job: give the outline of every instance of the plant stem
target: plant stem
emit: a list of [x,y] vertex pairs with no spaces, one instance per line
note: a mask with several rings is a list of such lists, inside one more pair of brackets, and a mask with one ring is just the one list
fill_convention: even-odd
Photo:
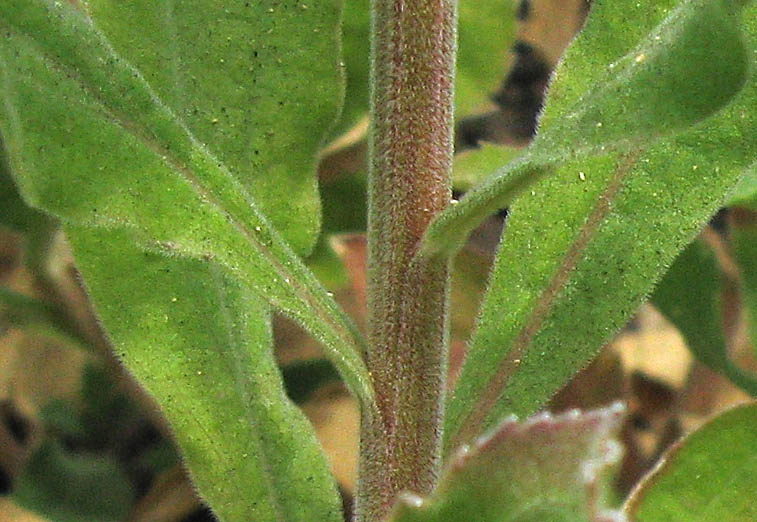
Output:
[[363,415],[356,515],[358,522],[379,521],[385,517],[400,491],[428,494],[436,483],[440,465],[440,449],[447,356],[448,261],[442,258],[415,257],[422,236],[432,218],[450,203],[453,144],[453,84],[456,44],[456,0],[372,0],[372,111],[368,238],[369,244],[368,290],[369,332],[368,368],[371,373],[379,410],[378,416]]

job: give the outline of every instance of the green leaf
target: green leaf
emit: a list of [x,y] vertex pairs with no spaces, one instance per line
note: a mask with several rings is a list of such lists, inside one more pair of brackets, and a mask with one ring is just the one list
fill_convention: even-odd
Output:
[[729,356],[723,330],[723,320],[721,307],[722,279],[720,270],[713,251],[699,238],[688,246],[676,259],[656,288],[650,299],[657,309],[671,321],[683,336],[689,349],[696,358],[715,371],[723,374],[745,390],[757,396],[757,377],[752,377],[736,366]]
[[[455,206],[440,215],[430,227],[424,239],[424,254],[449,254],[461,246],[468,234],[487,215],[510,204],[516,196],[558,164],[577,159],[603,155],[611,151],[638,151],[661,138],[681,131],[713,114],[726,105],[743,86],[748,70],[748,55],[738,28],[740,9],[731,1],[685,0],[673,11],[663,6],[670,3],[642,2],[595,2],[585,28],[557,68],[536,138],[524,155],[471,192]],[[656,28],[650,24],[650,19],[660,23]],[[625,34],[616,38],[618,30]]]
[[107,329],[116,353],[159,403],[169,421],[197,489],[222,520],[299,521],[341,521],[341,506],[331,474],[307,418],[286,397],[281,376],[273,358],[270,314],[261,300],[212,264],[190,259],[172,259],[135,248],[126,232],[94,230],[70,226],[66,230],[75,250],[77,261],[100,318]]
[[304,403],[311,397],[313,393],[326,384],[339,382],[339,376],[334,367],[329,361],[322,359],[315,359],[292,363],[283,367],[282,370],[283,379],[287,394],[292,401],[298,404]]
[[8,227],[19,232],[28,233],[39,227],[47,226],[50,219],[47,215],[31,208],[26,204],[18,193],[14,182],[9,170],[7,159],[2,149],[2,145],[0,142],[0,225]]
[[[26,201],[72,225],[99,228],[104,238],[107,228],[122,228],[142,248],[169,255],[202,259],[220,267],[303,325],[327,347],[327,351],[352,391],[366,404],[372,404],[372,392],[361,356],[362,338],[355,327],[262,214],[253,199],[259,196],[272,202],[291,194],[250,194],[242,173],[230,170],[218,157],[238,158],[221,146],[217,152],[192,133],[180,108],[173,108],[147,83],[153,78],[137,69],[117,53],[89,18],[67,2],[13,0],[0,4],[0,70],[4,102],[0,107],[0,125],[14,175]],[[265,16],[240,18],[236,31],[225,36],[241,38],[239,31],[248,28],[250,35],[275,33],[266,60],[281,61],[282,74],[292,75],[305,63],[297,48],[278,46],[282,34],[295,45],[297,30],[312,34],[312,28],[300,24],[301,4],[273,7]],[[253,68],[248,77],[238,77],[238,89],[259,77]],[[282,165],[290,168],[286,160],[293,155],[290,150],[276,150]],[[285,127],[264,127],[263,136],[288,132]],[[277,222],[287,221],[293,212],[289,210],[275,216]],[[297,68],[283,71],[285,58]],[[194,122],[201,133],[204,122]],[[324,17],[333,7],[325,6]],[[288,122],[282,111],[280,122]],[[225,16],[220,6],[218,16]]]
[[487,107],[489,95],[495,91],[504,78],[508,64],[508,52],[515,40],[515,2],[504,2],[500,0],[460,0],[458,7],[458,47],[455,90],[455,117],[460,118]]
[[453,185],[456,190],[467,191],[480,183],[503,165],[508,163],[521,154],[523,150],[512,147],[492,144],[483,142],[479,148],[467,150],[454,156]]
[[[731,237],[733,252],[738,264],[741,277],[741,296],[743,305],[746,310],[750,337],[754,350],[757,355],[757,224],[752,223],[738,225],[732,230]],[[753,388],[752,394],[757,394]]]
[[[647,147],[573,160],[554,170],[554,174],[537,182],[513,205],[476,332],[454,394],[449,400],[445,445],[448,452],[507,414],[528,415],[535,411],[597,353],[598,349],[629,319],[676,256],[717,209],[757,150],[753,111],[757,103],[757,85],[753,72],[747,85],[727,108],[690,130]],[[636,45],[636,38],[665,18],[660,27],[682,36],[665,48],[698,47],[693,56],[730,63],[734,58],[708,46],[712,41],[736,53],[734,70],[743,71],[743,46],[731,26],[731,13],[719,2],[708,2],[706,6],[690,1],[669,12],[670,2],[597,2],[586,29],[569,50],[551,91],[566,94],[574,84],[598,85],[609,63]],[[749,49],[757,49],[757,11],[751,5],[743,16],[749,28]],[[703,86],[710,78],[690,78],[703,73],[693,60],[683,69],[671,63],[671,68]],[[561,112],[568,94],[550,100],[552,113]],[[650,64],[668,53],[661,49],[644,51]],[[628,106],[627,117],[641,117],[647,109]],[[656,39],[657,31],[629,56],[633,57]],[[689,34],[697,26],[704,30],[707,38]],[[688,115],[678,115],[676,125],[683,125]],[[711,36],[704,25],[723,31]],[[653,97],[649,86],[636,85]],[[662,93],[657,93],[658,100],[649,105],[662,104]],[[603,119],[604,127],[616,126],[608,119]],[[673,36],[662,31],[660,42]],[[718,93],[711,93],[719,104],[723,99]],[[586,109],[579,118],[598,111]],[[740,85],[739,72],[731,77]],[[454,210],[466,206],[464,198]],[[629,64],[631,78],[636,69]],[[701,86],[702,97],[709,88]]]
[[24,260],[28,268],[43,281],[47,277],[45,261],[57,227],[56,221],[49,216],[28,206],[22,199],[12,178],[4,148],[0,139],[0,225],[24,234],[26,245]]
[[60,444],[47,440],[31,457],[27,463],[22,474],[16,480],[12,497],[19,505],[57,522],[119,522],[126,519],[134,502],[135,494],[125,474],[114,458],[72,454],[67,452]]
[[608,509],[604,499],[609,466],[616,463],[622,453],[619,444],[614,440],[619,430],[623,409],[619,405],[587,413],[571,412],[555,417],[543,413],[522,423],[507,419],[488,435],[479,439],[473,447],[465,446],[453,457],[433,494],[427,499],[407,495],[396,508],[391,522],[449,522],[473,519],[478,522],[532,522],[541,521],[560,522],[601,521],[608,522],[625,520],[619,512]]
[[320,202],[316,185],[315,157],[326,127],[334,122],[339,111],[342,88],[338,60],[339,37],[335,31],[340,13],[339,2],[329,1],[310,6],[305,3],[286,5],[276,2],[216,2],[214,6],[203,0],[165,1],[140,0],[125,2],[114,0],[86,0],[87,11],[119,56],[138,69],[158,97],[186,126],[195,138],[208,147],[255,200],[261,212],[298,254],[306,254],[314,244],[320,225]]
[[342,30],[343,62],[346,82],[343,112],[337,128],[337,134],[341,134],[354,126],[363,118],[367,116],[369,108],[370,44],[370,0],[346,0],[344,4]]
[[730,522],[749,522],[757,519],[757,505],[754,500],[757,496],[757,404],[753,403],[737,407],[718,416],[680,442],[663,458],[663,462],[646,478],[628,501],[626,511],[633,520],[641,522],[707,522],[719,520]]
[[750,165],[745,171],[738,183],[729,196],[726,202],[728,206],[738,206],[750,209],[757,212],[757,162]]

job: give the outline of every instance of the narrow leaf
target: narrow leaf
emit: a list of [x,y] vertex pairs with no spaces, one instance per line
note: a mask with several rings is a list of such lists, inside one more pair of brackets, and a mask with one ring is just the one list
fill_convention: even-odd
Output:
[[715,371],[724,375],[748,392],[757,395],[757,377],[753,377],[736,366],[729,356],[723,330],[723,319],[721,307],[722,279],[720,270],[713,251],[699,238],[682,251],[656,288],[650,299],[657,309],[671,321],[683,336],[689,349],[695,357]]
[[25,200],[68,223],[99,228],[123,227],[142,248],[170,255],[202,259],[222,267],[273,305],[301,322],[323,344],[347,384],[367,404],[371,404],[372,393],[361,357],[361,337],[354,326],[261,213],[243,185],[146,82],[150,79],[117,54],[89,18],[67,2],[13,0],[0,4],[0,78],[4,102],[0,107],[0,125],[14,174]]
[[757,496],[757,404],[753,403],[737,407],[718,416],[680,442],[665,455],[662,462],[641,484],[633,493],[625,508],[630,518],[641,522],[707,522],[720,520],[731,522],[748,522],[757,519],[757,505],[754,500]]
[[223,521],[341,521],[341,508],[333,479],[307,418],[287,399],[282,380],[273,356],[270,317],[266,304],[214,265],[191,259],[172,259],[135,248],[126,233],[69,226],[66,231],[77,253],[76,260],[101,319],[107,328],[116,353],[160,404],[175,433],[181,452],[198,490]]
[[[757,135],[754,131],[754,108],[757,104],[757,83],[752,72],[747,85],[726,109],[690,130],[646,148],[570,161],[536,184],[514,203],[467,360],[448,408],[446,450],[463,443],[506,414],[532,414],[598,352],[599,348],[628,320],[676,256],[717,209],[757,151]],[[596,61],[611,48],[609,63],[636,44],[636,38],[662,20],[661,28],[677,28],[673,33],[688,35],[681,43],[701,49],[692,54],[702,60],[733,60],[709,48],[710,38],[689,42],[689,23],[672,23],[682,18],[700,22],[700,12],[716,16],[712,23],[723,30],[721,37],[741,42],[731,27],[729,10],[714,1],[703,7],[697,2],[685,2],[669,13],[670,3],[597,2],[589,24],[570,50],[552,87],[554,93],[585,92],[583,83],[596,84],[609,64]],[[749,35],[749,49],[757,48],[757,10],[750,6],[744,15]],[[697,76],[701,71],[693,57],[679,73]],[[550,99],[553,113],[561,112],[567,95]],[[743,52],[734,57],[734,71],[743,71]],[[663,103],[664,93],[647,92],[660,98],[651,105]],[[646,110],[628,106],[628,115]],[[743,46],[722,43],[735,52]],[[678,116],[676,125],[683,125],[686,116]],[[660,34],[661,41],[668,41],[672,35]],[[616,108],[613,112],[619,119],[623,112]],[[692,78],[691,82],[704,83],[705,79]]]
[[[747,53],[738,29],[739,9],[730,1],[687,0],[670,12],[643,2],[596,2],[577,44],[570,48],[556,73],[558,80],[551,85],[547,105],[541,119],[538,135],[521,160],[511,164],[489,179],[444,213],[432,224],[424,239],[423,250],[425,254],[448,254],[459,248],[471,230],[487,215],[510,204],[525,188],[549,171],[548,167],[571,160],[604,154],[612,150],[627,151],[649,146],[660,138],[678,132],[708,117],[726,105],[743,86],[748,67]],[[639,16],[640,11],[648,12],[648,19],[661,21],[657,27],[643,24],[650,32],[645,35],[627,21]],[[627,31],[622,37],[612,41],[615,30]]]
[[587,413],[571,412],[555,417],[543,413],[522,423],[507,419],[488,435],[477,440],[473,446],[463,446],[448,465],[435,492],[426,500],[410,494],[396,507],[392,522],[449,522],[474,519],[478,522],[500,522],[505,520],[515,522],[537,521],[564,522],[605,522],[626,520],[620,512],[608,509],[604,499],[609,467],[617,462],[621,453],[620,445],[614,440],[619,429],[623,410],[619,405]]

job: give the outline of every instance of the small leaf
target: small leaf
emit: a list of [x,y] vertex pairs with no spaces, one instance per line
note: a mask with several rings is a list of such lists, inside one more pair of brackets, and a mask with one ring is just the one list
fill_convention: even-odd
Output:
[[[750,338],[754,349],[757,355],[757,223],[750,222],[736,225],[732,231],[731,238],[733,252],[738,264],[741,277],[741,294],[743,305],[746,310]],[[752,394],[757,395],[753,388]]]
[[614,440],[619,429],[623,410],[620,406],[585,413],[571,412],[556,417],[540,414],[522,423],[507,419],[487,436],[481,438],[471,447],[463,446],[448,465],[435,491],[426,500],[409,494],[396,508],[391,522],[449,522],[472,519],[478,522],[525,521],[576,522],[605,522],[626,520],[622,513],[607,508],[605,498],[609,467],[617,462],[621,454],[620,445]]
[[290,399],[297,404],[301,404],[307,401],[312,395],[316,391],[323,385],[340,381],[338,373],[334,367],[328,360],[319,359],[291,363],[282,367],[282,371],[283,379],[287,394]]
[[26,204],[18,193],[9,169],[7,159],[2,149],[2,145],[0,142],[0,226],[6,226],[19,232],[28,233],[39,227],[47,226],[50,219],[47,215],[31,208]]
[[119,522],[126,519],[133,503],[135,494],[124,472],[113,457],[100,457],[68,453],[59,443],[47,440],[31,457],[20,476],[16,480],[12,497],[19,505],[57,522]]
[[273,356],[270,313],[266,304],[214,265],[191,259],[173,259],[137,249],[123,231],[101,231],[69,226],[66,231],[76,251],[76,260],[99,315],[108,332],[116,353],[140,382],[157,399],[171,425],[183,457],[198,490],[223,521],[342,521],[341,509],[333,478],[307,418],[287,399],[280,373]]
[[453,185],[456,190],[467,191],[478,184],[502,166],[508,163],[521,154],[522,150],[516,148],[483,142],[479,148],[467,150],[454,156]]
[[663,458],[662,464],[646,477],[634,492],[624,508],[632,519],[641,522],[709,522],[714,521],[749,522],[757,519],[757,422],[757,404],[753,403],[734,408],[718,416],[674,446]]
[[[589,360],[630,318],[674,259],[719,207],[757,151],[754,117],[757,103],[757,84],[753,71],[746,86],[725,109],[687,131],[664,139],[647,148],[577,159],[554,168],[554,174],[536,182],[512,206],[476,331],[455,391],[448,402],[444,449],[449,452],[508,414],[529,415],[536,411]],[[588,25],[568,53],[552,88],[565,94],[575,83],[579,93],[603,78],[607,63],[596,63],[613,46],[608,63],[637,45],[636,38],[663,20],[659,28],[676,28],[686,37],[672,48],[688,41],[690,27],[700,27],[702,13],[714,15],[713,27],[723,26],[723,33],[712,38],[741,39],[730,26],[733,17],[720,2],[683,2],[677,10],[658,2],[596,2]],[[757,10],[751,3],[744,14],[749,49],[757,48]],[[698,42],[697,56],[710,45],[710,38]],[[701,71],[690,63],[684,74],[697,76]],[[734,69],[741,71],[743,54],[735,58]],[[560,113],[564,100],[551,101]],[[681,17],[695,21],[678,25]],[[720,50],[709,49],[715,58]],[[628,107],[629,117],[637,108]]]
[[[441,214],[430,226],[423,243],[424,255],[449,254],[461,246],[470,231],[487,215],[510,204],[515,197],[557,164],[616,151],[638,150],[652,144],[662,137],[677,133],[717,112],[743,87],[748,68],[747,52],[738,28],[740,10],[730,1],[686,0],[655,27],[644,37],[629,21],[641,11],[665,12],[642,3],[619,2],[612,5],[596,1],[582,34],[568,50],[556,73],[536,138],[520,160],[512,163],[469,193],[458,204]],[[623,38],[613,38],[618,30],[627,32]]]
[[[0,70],[4,102],[0,107],[0,124],[13,171],[24,199],[69,224],[103,230],[116,227],[128,231],[132,241],[145,249],[168,255],[201,259],[220,267],[275,306],[302,323],[324,346],[349,387],[367,405],[372,405],[372,390],[361,356],[363,342],[359,332],[259,210],[247,188],[188,127],[181,114],[167,104],[147,82],[148,78],[117,53],[88,17],[67,2],[13,0],[0,3]],[[269,29],[272,18],[246,19],[247,27]],[[302,10],[298,4],[270,14],[289,20],[290,9]],[[290,154],[285,150],[277,150],[282,159]],[[100,248],[109,248],[104,239]]]
[[747,208],[757,212],[757,161],[747,168],[739,181],[730,194],[726,202],[728,206],[737,206]]
[[672,322],[683,336],[689,349],[696,358],[713,370],[724,375],[753,395],[757,395],[757,377],[752,377],[736,366],[729,356],[723,330],[723,320],[721,307],[722,279],[720,270],[713,251],[699,238],[688,246],[676,259],[656,288],[650,300],[655,307]]
[[19,193],[11,175],[6,155],[0,139],[0,225],[24,234],[25,243],[25,250],[24,261],[28,268],[38,277],[44,281],[48,275],[46,263],[48,251],[57,228],[56,220],[45,214],[28,206]]

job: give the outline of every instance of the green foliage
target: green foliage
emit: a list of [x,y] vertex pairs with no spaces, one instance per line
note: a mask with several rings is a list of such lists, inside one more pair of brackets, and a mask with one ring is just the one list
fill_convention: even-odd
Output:
[[739,182],[734,188],[727,200],[728,205],[739,206],[747,208],[752,210],[757,211],[757,163],[752,163],[745,171]]
[[645,479],[640,488],[635,491],[626,508],[632,519],[641,522],[701,522],[717,520],[732,522],[747,522],[757,519],[757,506],[754,501],[757,490],[757,404],[753,403],[735,408],[717,417],[679,443],[664,459],[664,463]]
[[[637,155],[661,138],[680,131],[717,112],[742,88],[747,75],[748,56],[739,28],[740,12],[730,1],[689,0],[672,10],[669,2],[638,3],[629,10],[629,5],[596,2],[585,28],[566,54],[555,74],[536,139],[523,156],[481,184],[456,206],[441,215],[430,228],[424,240],[424,254],[448,253],[458,248],[472,229],[487,215],[510,204],[517,195],[558,164],[606,155],[614,151],[627,153],[629,160],[646,161]],[[732,156],[742,170],[753,159],[754,143],[744,132],[752,124],[750,116],[730,111],[735,128],[720,128],[720,138],[735,142]],[[699,153],[706,157],[708,148],[721,141],[706,140],[703,135]]]
[[682,251],[656,288],[650,300],[676,327],[683,336],[688,347],[695,357],[715,371],[722,373],[751,394],[757,396],[757,378],[751,376],[738,368],[728,355],[728,349],[723,331],[723,317],[721,308],[722,278],[714,253],[702,240],[696,240]]
[[738,262],[741,278],[741,296],[749,324],[749,333],[755,353],[757,353],[757,224],[750,223],[737,227],[732,233],[732,242],[734,255]]
[[[675,11],[658,2],[631,8],[610,2],[597,2],[583,32],[566,54],[551,88],[540,137],[521,161],[467,197],[433,225],[426,243],[443,249],[454,246],[459,226],[499,201],[496,190],[511,173],[517,182],[527,178],[547,155],[546,144],[554,144],[551,156],[568,160],[515,202],[466,363],[449,406],[446,428],[447,452],[511,412],[522,416],[536,411],[627,321],[674,258],[721,203],[757,150],[752,121],[757,89],[753,76],[729,106],[721,109],[745,82],[745,49],[730,2],[684,2]],[[668,94],[669,74],[686,79],[690,101],[680,98],[676,112],[661,109]],[[757,47],[757,17],[753,6],[744,15],[749,31],[749,49]],[[711,118],[683,133],[651,144],[651,137],[667,135],[715,112]],[[718,68],[719,80],[712,86],[701,78],[699,65]],[[637,91],[646,93],[643,103]],[[599,129],[608,129],[605,139]]]
[[[143,75],[116,52],[85,15],[69,5],[36,0],[32,2],[4,2],[0,7],[4,37],[0,48],[5,100],[0,118],[11,167],[26,200],[65,221],[70,235],[74,233],[74,225],[103,229],[117,227],[129,232],[122,239],[164,255],[197,258],[224,268],[265,299],[301,322],[328,347],[328,352],[354,392],[370,405],[372,393],[360,355],[362,342],[355,328],[253,203],[253,198],[290,198],[293,194],[249,194],[239,176],[232,173],[200,139],[193,135],[177,111],[160,99]],[[296,30],[311,32],[283,10],[278,14],[293,27],[277,28],[289,35]],[[276,149],[283,164],[290,155],[287,150]],[[106,268],[122,275],[125,271],[112,264]],[[292,211],[288,210],[275,219],[286,220]],[[272,20],[259,19],[267,31]],[[259,31],[254,18],[246,25]],[[75,252],[80,263],[84,254]],[[282,115],[282,126],[289,121]]]
[[608,467],[617,462],[621,452],[620,447],[614,439],[620,427],[623,408],[617,406],[586,413],[571,412],[553,418],[545,414],[534,417],[522,423],[507,419],[488,435],[476,441],[474,447],[464,446],[452,458],[434,494],[426,500],[412,495],[399,504],[391,521],[396,522],[444,522],[471,519],[473,513],[477,522],[531,522],[548,520],[552,522],[593,522],[622,520],[619,513],[608,509],[603,497],[608,477]]
[[119,522],[125,520],[133,501],[134,493],[125,475],[113,458],[97,457],[68,453],[58,442],[48,441],[38,449],[27,464],[23,473],[17,480],[13,497],[17,503],[48,518],[57,522],[86,522],[96,520],[100,522]]
[[338,2],[322,2],[316,8],[294,3],[289,5],[276,2],[238,2],[209,5],[207,1],[157,2],[146,0],[125,3],[113,0],[87,0],[87,12],[118,55],[137,69],[163,104],[167,106],[199,142],[208,145],[213,154],[254,198],[259,210],[298,253],[308,253],[318,235],[320,207],[315,177],[315,157],[323,131],[337,116],[342,89],[338,67],[338,32],[334,31],[339,15]]
[[521,150],[511,147],[495,145],[483,142],[478,149],[469,150],[456,155],[454,160],[453,183],[456,190],[468,190],[475,187],[503,165],[509,163],[522,154]]
[[[260,299],[214,265],[190,259],[172,259],[135,248],[125,233],[69,227],[69,237],[78,256],[77,260],[95,306],[110,335],[115,350],[145,388],[157,399],[170,422],[199,492],[224,520],[311,520],[340,521],[341,508],[328,466],[305,416],[289,402],[273,357],[269,313]],[[113,272],[111,266],[119,266],[129,277]]]

